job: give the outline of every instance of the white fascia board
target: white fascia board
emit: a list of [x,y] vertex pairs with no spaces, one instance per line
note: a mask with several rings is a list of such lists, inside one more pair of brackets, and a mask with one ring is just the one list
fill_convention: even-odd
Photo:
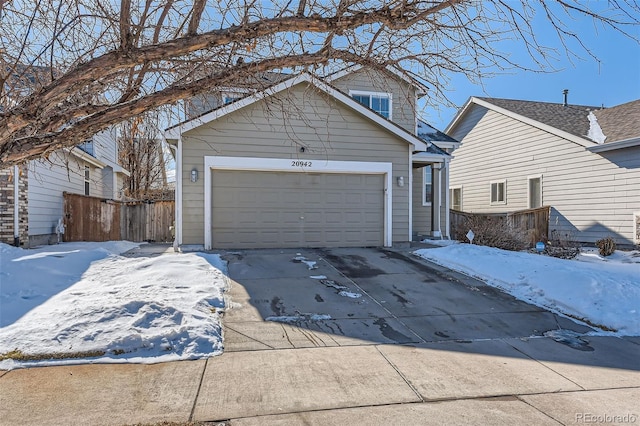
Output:
[[82,160],[93,165],[98,168],[102,169],[106,167],[107,164],[90,155],[78,148],[75,147],[68,151],[73,155]]
[[444,163],[448,161],[448,158],[441,154],[435,154],[424,152],[418,152],[420,153],[413,154],[411,159],[413,163],[428,163],[426,164],[435,163]]
[[640,137],[633,138],[614,142],[601,144],[585,148],[589,151],[596,153],[626,148],[640,146]]
[[211,170],[274,171],[280,171],[298,173],[314,172],[319,173],[384,174],[384,246],[391,247],[392,241],[392,162],[366,162],[292,159],[284,159],[240,157],[204,156],[205,167],[204,180],[204,243],[205,249],[212,249],[212,214],[211,210],[212,192],[212,181]]
[[375,122],[387,130],[414,146],[414,151],[426,151],[427,147],[426,143],[402,128],[393,123],[341,92],[319,79],[307,73],[302,73],[272,87],[212,111],[200,117],[191,120],[164,131],[166,139],[178,139],[183,133],[210,122],[239,109],[257,102],[263,99],[276,94],[303,82],[307,82],[338,100],[357,112]]
[[529,118],[498,106],[484,100],[473,97],[471,97],[462,110],[454,119],[444,132],[450,135],[450,131],[458,122],[472,103],[479,105],[499,113],[547,132],[568,140],[587,148],[594,146],[596,143],[569,133],[551,126]]

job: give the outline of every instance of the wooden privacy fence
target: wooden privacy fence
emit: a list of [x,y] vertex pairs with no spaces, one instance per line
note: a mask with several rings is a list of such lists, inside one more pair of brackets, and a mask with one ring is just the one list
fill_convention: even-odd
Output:
[[[458,240],[465,240],[465,235],[468,230],[468,224],[470,219],[483,220],[490,222],[498,220],[505,220],[509,226],[520,230],[525,234],[529,244],[532,245],[539,241],[548,241],[550,206],[544,206],[539,208],[523,210],[505,213],[470,213],[453,210],[450,210],[450,221],[452,238]],[[456,235],[459,233],[463,235]]]
[[145,241],[154,242],[168,242],[173,241],[171,228],[174,224],[174,201],[136,202],[123,202],[69,193],[63,193],[64,201],[64,222],[65,228],[64,241],[96,241],[125,240],[137,242]]

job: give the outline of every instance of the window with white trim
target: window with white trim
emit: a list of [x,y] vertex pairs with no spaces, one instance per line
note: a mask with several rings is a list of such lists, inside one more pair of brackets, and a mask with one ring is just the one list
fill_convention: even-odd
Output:
[[455,187],[451,187],[450,190],[450,208],[454,210],[461,211],[462,211],[462,186],[459,186]]
[[528,178],[528,208],[537,208],[542,206],[543,199],[542,194],[542,177],[541,175]]
[[503,180],[490,182],[490,204],[506,204],[506,179]]
[[350,91],[349,94],[355,100],[371,109],[386,118],[391,120],[392,98],[390,93],[367,92],[361,91]]
[[433,167],[430,165],[428,165],[423,168],[423,206],[428,206],[432,204],[433,196]]
[[84,194],[88,196],[89,194],[90,196],[90,167],[87,165],[85,165],[84,174]]

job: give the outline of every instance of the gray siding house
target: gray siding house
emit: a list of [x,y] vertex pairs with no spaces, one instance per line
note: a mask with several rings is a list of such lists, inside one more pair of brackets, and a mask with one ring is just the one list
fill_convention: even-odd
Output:
[[[323,78],[304,73],[289,76],[265,89],[234,98],[212,110],[167,130],[165,136],[177,149],[176,168],[176,245],[201,245],[207,248],[386,246],[429,235],[448,236],[448,164],[450,156],[433,142],[417,135],[416,100],[424,88],[396,71],[371,71],[356,66]],[[424,169],[430,170],[426,180]]]
[[619,244],[640,244],[640,100],[606,108],[503,99],[471,97],[445,131],[461,143],[451,163],[450,186],[452,208],[468,212],[507,212],[547,205],[551,207],[549,237],[585,242],[592,242],[611,235]]
[[[13,244],[17,236],[21,245],[29,247],[57,242],[59,221],[63,218],[63,192],[81,194],[109,199],[120,199],[127,171],[118,164],[117,144],[114,129],[99,133],[79,147],[55,151],[46,159],[32,160],[21,166],[0,171],[0,198],[7,201],[3,205],[0,241]],[[15,200],[15,175],[18,179],[20,196]],[[14,218],[17,209],[17,224]]]

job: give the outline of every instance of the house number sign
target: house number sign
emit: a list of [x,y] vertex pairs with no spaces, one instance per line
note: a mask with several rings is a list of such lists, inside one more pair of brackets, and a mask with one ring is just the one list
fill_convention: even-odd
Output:
[[292,160],[291,163],[291,167],[312,167],[312,162],[310,161]]

